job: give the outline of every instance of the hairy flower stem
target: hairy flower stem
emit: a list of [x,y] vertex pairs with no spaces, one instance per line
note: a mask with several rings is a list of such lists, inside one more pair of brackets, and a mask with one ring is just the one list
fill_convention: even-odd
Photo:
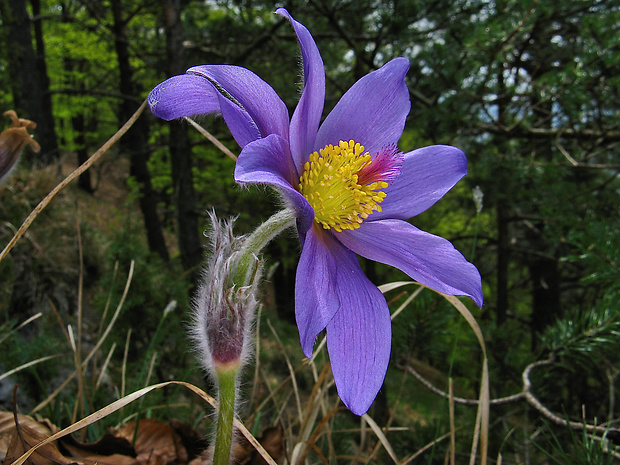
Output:
[[219,397],[219,407],[216,432],[216,436],[213,460],[213,465],[229,465],[233,433],[233,423],[235,411],[236,383],[237,369],[232,370],[218,371]]
[[239,258],[231,275],[232,283],[237,287],[247,286],[251,281],[254,271],[257,255],[267,244],[283,231],[289,227],[294,226],[296,219],[295,213],[292,209],[288,208],[277,213],[271,217],[256,229],[247,239],[239,254]]
[[[243,240],[243,244],[239,249],[235,249],[235,241],[231,242],[232,222],[222,236],[214,233],[212,239],[215,257],[207,274],[208,286],[199,299],[201,303],[197,310],[197,321],[196,340],[206,339],[205,351],[208,369],[217,380],[219,404],[213,460],[213,465],[229,465],[234,429],[237,379],[246,358],[242,355],[248,342],[247,327],[251,326],[257,302],[255,297],[257,282],[260,278],[262,264],[258,257],[259,253],[270,241],[287,228],[295,225],[296,218],[293,210],[285,209],[274,215]],[[222,228],[218,222],[214,220],[214,229],[219,232]],[[214,289],[215,285],[215,294],[220,298],[213,298]],[[231,257],[230,261],[225,259]]]

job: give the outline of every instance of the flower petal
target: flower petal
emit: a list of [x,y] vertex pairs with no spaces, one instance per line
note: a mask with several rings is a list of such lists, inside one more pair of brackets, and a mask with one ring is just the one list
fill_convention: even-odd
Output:
[[323,111],[325,96],[325,74],[323,62],[317,46],[312,36],[305,26],[293,19],[286,9],[280,8],[275,12],[289,19],[295,31],[300,45],[303,64],[304,90],[292,117],[290,128],[290,142],[293,159],[298,173],[302,173],[304,163],[308,160],[308,156],[313,152],[315,139]]
[[480,274],[475,266],[466,260],[464,256],[447,240],[420,230],[405,221],[393,219],[376,221],[364,221],[360,228],[353,231],[343,231],[336,236],[344,245],[361,256],[398,268],[420,283],[445,294],[456,295],[466,295],[472,298],[477,305],[482,307],[483,299]]
[[202,76],[187,74],[172,77],[155,87],[148,96],[148,102],[152,112],[155,116],[168,120],[184,117],[207,114],[221,113],[237,143],[242,147],[261,137],[261,132],[253,118],[246,110],[223,95],[210,80]]
[[230,131],[238,145],[242,148],[261,137],[261,133],[255,122],[249,113],[239,106],[220,94],[218,96],[222,115]]
[[381,205],[383,211],[373,213],[370,219],[374,221],[379,219],[392,218],[407,220],[425,211],[446,194],[461,178],[467,174],[467,160],[463,152],[455,147],[443,145],[436,145],[418,149],[405,154],[399,175],[393,180],[385,191],[387,195]]
[[295,177],[294,169],[291,160],[287,141],[277,135],[273,134],[250,143],[244,147],[236,163],[234,175],[235,181],[239,183],[262,183],[269,184],[277,188],[296,211],[300,230],[304,232],[310,228],[314,219],[314,211],[306,199],[295,189],[294,185],[299,182]]
[[201,77],[189,75],[179,75],[170,78],[156,86],[149,94],[148,101],[151,112],[156,116],[168,121],[178,118],[220,112],[218,93],[210,82]]
[[397,143],[402,134],[406,118],[410,109],[409,92],[404,80],[405,75],[409,68],[409,60],[401,57],[392,60],[378,70],[368,74],[355,83],[343,96],[322,124],[318,132],[313,150],[318,150],[328,144],[337,145],[340,140],[354,140],[365,146],[366,150],[372,154],[389,145]]
[[310,358],[317,335],[323,330],[339,308],[340,303],[336,288],[337,284],[336,275],[339,271],[342,257],[352,253],[347,250],[330,235],[319,230],[318,227],[308,229],[305,239],[300,259],[297,268],[295,290],[295,308],[297,324],[299,330],[302,349],[305,355]]
[[341,306],[327,326],[327,344],[334,378],[339,395],[345,405],[355,414],[362,415],[369,409],[383,383],[389,362],[391,347],[391,322],[389,309],[384,297],[375,285],[371,283],[361,270],[356,256],[350,252],[338,257],[337,292]]
[[202,76],[220,88],[237,102],[240,107],[248,114],[255,123],[260,132],[260,137],[265,137],[271,134],[276,134],[288,141],[289,120],[287,107],[277,94],[272,87],[254,73],[247,69],[242,67],[227,65],[202,65],[187,69],[188,74]]

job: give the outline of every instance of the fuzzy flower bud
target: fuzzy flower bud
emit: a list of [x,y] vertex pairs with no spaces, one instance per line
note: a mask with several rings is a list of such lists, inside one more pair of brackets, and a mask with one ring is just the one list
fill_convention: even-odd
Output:
[[233,220],[221,222],[211,213],[212,228],[208,235],[212,252],[203,273],[197,296],[194,301],[193,320],[191,335],[196,344],[204,368],[214,376],[225,371],[236,371],[249,357],[251,342],[250,334],[258,304],[257,295],[262,269],[262,262],[253,254],[252,271],[247,282],[237,283],[234,279],[242,248],[247,240],[247,236],[236,237],[233,233]]
[[212,228],[208,235],[212,251],[204,270],[201,283],[194,304],[191,334],[204,367],[216,383],[218,407],[212,465],[229,465],[234,433],[233,427],[240,369],[249,357],[252,337],[250,337],[258,303],[257,294],[262,271],[262,262],[256,257],[267,243],[284,230],[296,224],[294,210],[285,209],[271,217],[248,236],[236,237],[233,233],[233,220],[219,222],[214,213],[210,213]]

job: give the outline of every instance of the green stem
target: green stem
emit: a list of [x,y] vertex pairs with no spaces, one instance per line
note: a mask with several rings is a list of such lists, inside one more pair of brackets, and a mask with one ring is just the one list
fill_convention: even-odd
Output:
[[240,287],[249,285],[255,270],[257,256],[262,249],[276,236],[289,227],[294,226],[296,219],[295,212],[291,209],[287,208],[275,214],[257,228],[246,240],[239,254],[239,258],[232,274],[232,284]]
[[229,465],[233,433],[233,424],[235,408],[236,385],[235,387],[237,370],[218,371],[219,395],[219,406],[216,431],[215,445],[212,465]]

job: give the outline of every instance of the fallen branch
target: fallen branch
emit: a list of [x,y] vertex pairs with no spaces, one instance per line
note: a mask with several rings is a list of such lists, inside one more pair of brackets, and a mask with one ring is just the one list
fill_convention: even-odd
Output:
[[[547,419],[556,424],[562,426],[566,426],[577,431],[584,431],[602,437],[606,437],[611,439],[615,442],[620,442],[620,428],[607,427],[594,425],[583,422],[572,421],[564,418],[554,413],[546,407],[540,401],[532,392],[532,384],[530,379],[530,375],[533,369],[537,367],[551,365],[555,359],[552,354],[548,359],[531,363],[524,370],[522,374],[523,390],[519,393],[505,397],[493,399],[489,401],[490,405],[499,405],[514,402],[525,399],[527,403]],[[413,376],[428,389],[435,394],[447,399],[452,398],[455,403],[466,405],[477,406],[480,402],[476,399],[469,399],[457,397],[451,397],[449,393],[438,388],[420,374],[411,365],[401,366],[396,367],[405,371]]]

